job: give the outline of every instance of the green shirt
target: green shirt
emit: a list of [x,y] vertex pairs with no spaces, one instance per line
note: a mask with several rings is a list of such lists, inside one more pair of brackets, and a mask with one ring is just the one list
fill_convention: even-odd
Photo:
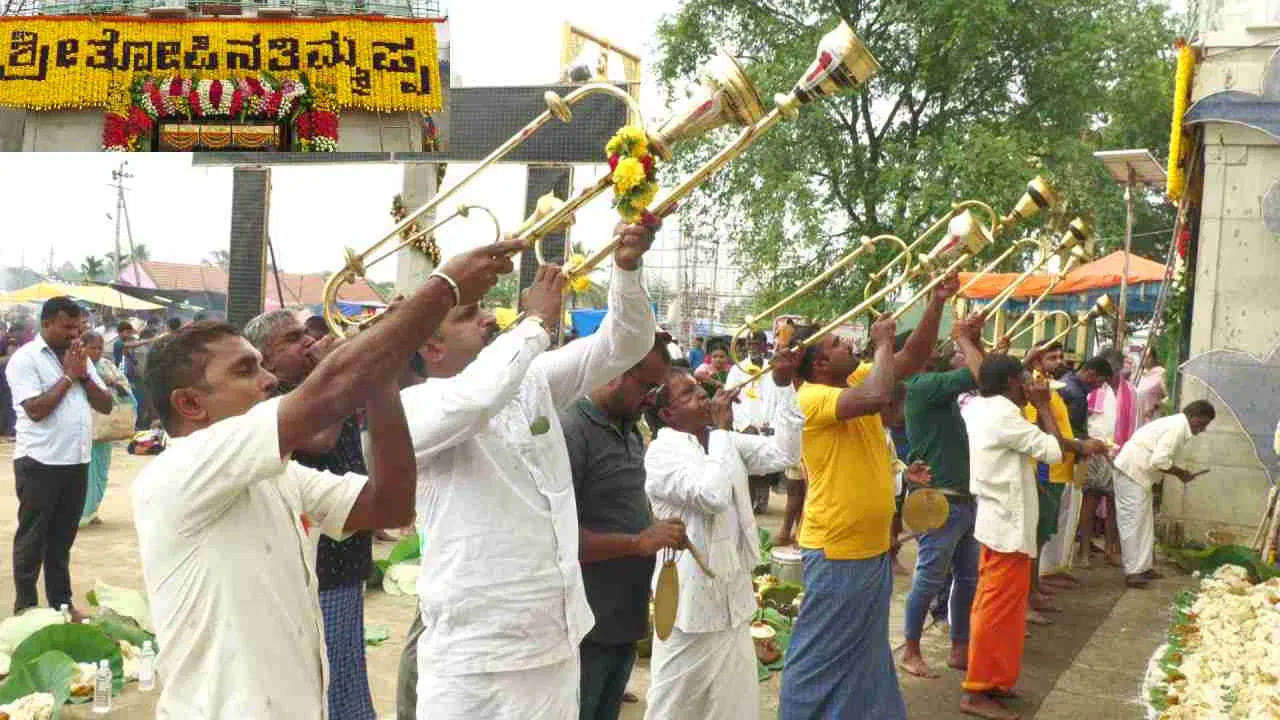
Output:
[[957,401],[959,394],[976,390],[976,381],[968,368],[944,372],[928,372],[915,375],[906,380],[907,396],[904,411],[911,459],[927,462],[932,474],[931,487],[950,489],[967,495],[969,491],[969,451],[967,434]]

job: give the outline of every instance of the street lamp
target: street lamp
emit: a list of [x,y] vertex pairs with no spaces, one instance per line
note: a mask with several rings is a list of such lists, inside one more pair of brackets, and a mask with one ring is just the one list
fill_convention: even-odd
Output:
[[1093,156],[1102,162],[1113,179],[1125,188],[1126,217],[1124,249],[1125,253],[1121,281],[1120,296],[1117,315],[1115,346],[1123,352],[1126,329],[1127,286],[1130,267],[1130,259],[1134,214],[1133,187],[1138,184],[1150,187],[1164,184],[1166,180],[1165,170],[1146,149],[1128,149],[1122,150],[1094,152]]

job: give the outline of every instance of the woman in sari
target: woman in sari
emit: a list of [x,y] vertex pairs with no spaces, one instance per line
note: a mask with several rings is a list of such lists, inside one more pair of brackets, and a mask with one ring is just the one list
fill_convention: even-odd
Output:
[[[113,444],[109,441],[95,441],[92,446],[90,463],[88,469],[88,484],[85,505],[80,522],[81,526],[102,523],[97,516],[97,511],[105,495],[108,483],[108,475]],[[98,332],[88,331],[82,335],[81,340],[86,355],[94,363],[99,375],[114,394],[117,403],[126,402],[130,404],[134,403],[130,385],[128,379],[109,357],[103,354],[104,344],[103,338]]]

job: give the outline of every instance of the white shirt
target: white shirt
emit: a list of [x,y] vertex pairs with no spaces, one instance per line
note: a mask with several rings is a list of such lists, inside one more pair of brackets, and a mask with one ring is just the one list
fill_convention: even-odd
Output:
[[1108,382],[1104,382],[1093,391],[1102,394],[1102,410],[1098,412],[1089,411],[1087,422],[1087,426],[1089,437],[1110,442],[1115,440],[1116,425],[1118,414],[1116,392]]
[[145,582],[158,637],[158,672],[164,685],[155,716],[161,719],[311,719],[327,717],[326,689],[328,672],[312,550],[300,520],[303,513],[325,533],[338,538],[366,479],[360,475],[337,476],[281,459],[278,449],[278,398],[262,402],[243,415],[229,418],[185,437],[170,439],[166,450],[147,464],[132,486],[133,507]]
[[970,454],[970,488],[978,503],[976,516],[975,537],[992,550],[1005,553],[1023,553],[1033,558],[1037,555],[1036,529],[1038,514],[1038,500],[1034,466],[1028,458],[1051,465],[1062,461],[1062,454],[1057,440],[1024,418],[1020,410],[1002,394],[989,397],[975,396],[961,408],[969,440]]
[[[768,374],[743,388],[739,394],[737,402],[733,406],[733,429],[740,432],[751,426],[759,428],[767,424],[772,415],[774,404],[770,398],[770,391],[775,385]],[[743,363],[735,364],[729,369],[725,383],[726,387],[733,387],[746,380],[761,368],[748,360]]]
[[[38,422],[29,417],[22,405],[24,401],[37,397],[52,388],[66,373],[56,353],[49,347],[41,334],[37,333],[31,341],[20,347],[7,363],[5,370],[17,419],[14,458],[28,457],[46,465],[72,465],[89,463],[92,444],[92,409],[86,391],[79,382],[74,382],[50,414]],[[92,362],[88,364],[89,377],[100,387],[106,388]]]
[[[418,658],[438,675],[503,672],[541,667],[572,658],[595,620],[586,601],[578,557],[578,527],[571,468],[557,411],[637,364],[653,347],[656,323],[638,271],[614,270],[607,315],[596,333],[548,353],[549,339],[539,324],[528,320],[492,341],[461,374],[451,378],[434,378],[401,392],[415,448],[419,478],[416,516],[426,542],[418,584],[423,631]],[[534,424],[546,427],[535,435]]]
[[1166,470],[1174,464],[1174,457],[1193,436],[1186,414],[1180,412],[1154,420],[1139,428],[1124,446],[1114,461],[1117,468],[1130,478],[1149,489],[1154,482],[1159,479],[1162,470]]
[[681,553],[677,563],[679,598],[675,626],[686,633],[723,631],[744,624],[757,609],[752,583],[752,571],[760,562],[759,538],[751,504],[748,476],[779,472],[798,462],[801,456],[803,416],[798,407],[792,386],[775,386],[771,378],[764,378],[779,399],[769,425],[776,430],[773,436],[749,435],[721,430],[711,431],[705,452],[696,436],[669,428],[661,428],[645,454],[646,488],[656,517],[681,517],[689,540],[702,553],[715,578],[707,576],[688,552]]

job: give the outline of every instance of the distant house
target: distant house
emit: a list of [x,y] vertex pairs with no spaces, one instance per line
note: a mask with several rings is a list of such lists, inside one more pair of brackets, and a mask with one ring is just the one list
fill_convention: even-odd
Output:
[[[124,266],[115,282],[120,284],[149,289],[215,294],[225,297],[228,285],[228,273],[217,265],[176,263],[155,261],[142,261]],[[285,306],[315,306],[323,303],[323,288],[328,275],[279,272],[281,292],[277,292],[276,273],[266,272],[266,310],[279,308],[282,293]],[[343,288],[339,294],[339,299],[348,303],[381,305],[382,301],[365,280],[361,279]]]

